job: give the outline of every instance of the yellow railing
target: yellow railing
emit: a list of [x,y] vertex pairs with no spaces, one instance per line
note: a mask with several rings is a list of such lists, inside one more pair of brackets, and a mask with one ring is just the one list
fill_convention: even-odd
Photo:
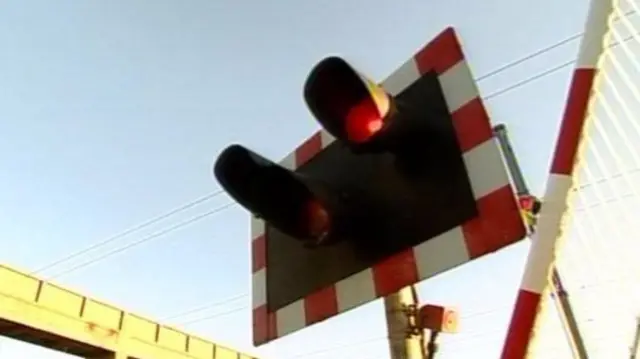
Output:
[[87,353],[123,353],[127,356],[139,359],[252,359],[253,357],[188,334],[179,330],[127,312],[119,308],[87,297],[4,265],[0,265],[0,334],[55,349],[64,350],[77,355],[90,355]]

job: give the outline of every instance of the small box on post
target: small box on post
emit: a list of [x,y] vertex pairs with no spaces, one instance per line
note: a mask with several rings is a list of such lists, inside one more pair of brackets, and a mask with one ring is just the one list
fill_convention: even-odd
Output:
[[417,325],[422,329],[427,329],[434,332],[451,333],[458,333],[459,317],[458,313],[455,309],[434,305],[424,305],[418,310]]

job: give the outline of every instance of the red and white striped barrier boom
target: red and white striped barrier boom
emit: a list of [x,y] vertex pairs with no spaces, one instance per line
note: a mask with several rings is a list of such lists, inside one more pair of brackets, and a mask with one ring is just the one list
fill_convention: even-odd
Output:
[[572,79],[556,145],[544,196],[544,202],[539,217],[536,233],[533,235],[524,273],[502,353],[501,359],[519,359],[526,358],[530,343],[533,342],[542,296],[549,281],[549,276],[555,259],[556,245],[562,233],[562,222],[568,207],[568,197],[573,185],[573,176],[585,121],[588,116],[588,107],[597,70],[597,63],[604,49],[605,36],[608,31],[609,17],[613,10],[613,0],[591,0],[584,32],[581,42],[576,66]]

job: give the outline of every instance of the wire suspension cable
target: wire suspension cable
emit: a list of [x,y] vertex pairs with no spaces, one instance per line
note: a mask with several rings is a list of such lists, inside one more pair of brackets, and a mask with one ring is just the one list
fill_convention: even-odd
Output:
[[48,280],[60,277],[76,271],[115,255],[145,243],[181,228],[194,223],[214,214],[218,213],[236,204],[235,201],[219,207],[172,226],[126,245],[105,253],[92,260],[81,263],[55,275],[49,277]]
[[[166,317],[161,319],[163,321],[173,320],[197,313],[216,307],[221,306],[228,303],[234,302],[240,299],[247,297],[249,293],[245,293],[237,295],[213,303],[209,302],[203,305],[181,312],[177,314]],[[242,308],[248,308],[246,306]]]
[[175,209],[130,228],[126,230],[71,254],[61,258],[41,267],[38,269],[32,272],[32,274],[38,274],[44,271],[52,268],[70,260],[85,254],[95,249],[101,248],[106,245],[149,226],[159,222],[173,215],[186,210],[215,197],[225,192],[220,190],[197,199]]

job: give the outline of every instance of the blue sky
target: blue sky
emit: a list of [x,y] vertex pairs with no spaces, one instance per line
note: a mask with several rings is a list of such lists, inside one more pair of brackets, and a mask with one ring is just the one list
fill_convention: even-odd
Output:
[[[587,0],[538,0],[535,5],[525,0],[426,1],[410,0],[403,2],[343,0],[320,3],[284,1],[277,3],[238,1],[146,1],[16,0],[2,2],[0,9],[0,159],[0,229],[0,261],[31,271],[219,189],[210,172],[214,158],[229,142],[241,142],[276,160],[282,157],[318,128],[302,102],[302,83],[312,65],[327,54],[341,54],[375,79],[382,80],[443,28],[453,24],[458,30],[476,77],[582,31]],[[65,285],[155,319],[166,318],[206,304],[250,293],[248,215],[235,206],[114,256],[56,278]],[[471,353],[494,359],[498,354],[528,247],[523,243],[419,285],[422,302],[458,306],[463,317],[463,332],[444,339],[443,358]],[[173,323],[202,319],[218,312],[233,312],[185,326],[188,331],[270,358],[387,358],[381,303],[371,304],[258,349],[251,348],[249,296],[243,296],[218,308],[177,319]],[[534,192],[541,194],[572,68],[568,67],[486,101],[494,122],[507,124],[526,176]],[[575,58],[577,41],[572,42],[480,82],[481,92],[488,95]],[[46,271],[44,276],[53,276],[97,256],[230,202],[228,197],[220,196],[115,242],[105,248]],[[62,358],[66,356],[0,338],[0,353],[7,358]]]

